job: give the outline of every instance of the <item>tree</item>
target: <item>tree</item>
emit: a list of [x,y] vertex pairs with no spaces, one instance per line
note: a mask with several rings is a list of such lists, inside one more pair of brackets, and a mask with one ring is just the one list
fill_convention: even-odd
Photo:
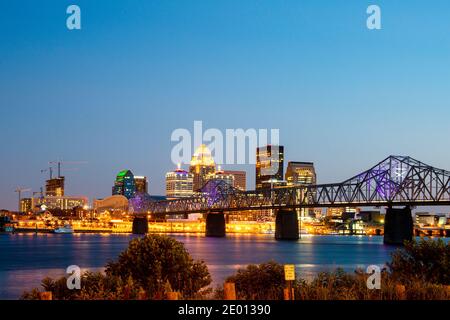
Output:
[[164,288],[168,281],[173,290],[181,293],[184,297],[188,298],[198,294],[201,289],[207,286],[211,283],[211,278],[206,264],[202,261],[194,261],[189,254],[182,243],[172,238],[166,236],[150,235],[142,238],[136,239],[131,241],[127,250],[121,253],[117,261],[108,263],[106,267],[106,275],[118,277],[124,281],[130,277],[136,284],[144,289],[150,298],[163,298]]

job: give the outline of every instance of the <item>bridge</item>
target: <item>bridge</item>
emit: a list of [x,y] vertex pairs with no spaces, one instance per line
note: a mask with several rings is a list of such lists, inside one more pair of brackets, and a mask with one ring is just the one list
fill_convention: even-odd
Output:
[[[307,185],[301,185],[241,192],[223,181],[211,180],[193,197],[174,200],[152,201],[139,196],[131,200],[131,207],[135,213],[149,213],[162,216],[176,214],[203,213],[207,214],[207,236],[208,232],[208,220],[220,222],[211,222],[210,235],[224,235],[224,227],[221,226],[224,213],[236,211],[261,210],[275,210],[277,227],[276,237],[280,239],[298,239],[298,222],[296,227],[297,215],[294,210],[304,208],[345,207],[388,207],[385,222],[385,243],[392,243],[401,242],[405,239],[412,238],[412,229],[411,206],[445,206],[450,205],[450,172],[445,170],[436,168],[407,156],[390,156],[371,168],[343,182],[331,184]],[[394,208],[402,205],[403,209]],[[221,232],[214,232],[218,227]]]

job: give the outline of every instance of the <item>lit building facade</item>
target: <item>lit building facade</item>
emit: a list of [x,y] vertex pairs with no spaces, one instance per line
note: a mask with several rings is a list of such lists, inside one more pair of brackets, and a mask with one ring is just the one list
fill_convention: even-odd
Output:
[[256,155],[256,189],[269,188],[278,186],[278,184],[282,185],[284,168],[284,146],[278,146],[268,145],[266,146],[257,148]]
[[313,162],[289,162],[287,167],[285,179],[288,186],[303,185],[314,185],[317,183],[316,174]]
[[[314,165],[312,162],[294,162],[292,161],[288,163],[285,178],[287,185],[288,186],[311,185],[315,185],[317,181],[316,176]],[[312,208],[307,209],[302,209],[298,210],[299,216],[302,217],[316,217],[316,211]]]
[[244,171],[239,171],[225,170],[223,174],[235,176],[234,177],[234,187],[242,191],[246,191],[246,172]]
[[116,195],[103,199],[95,199],[93,205],[95,212],[100,214],[105,212],[106,211],[111,212],[109,213],[117,212],[117,211],[122,213],[128,211],[129,203],[128,199],[125,197],[121,195]]
[[169,172],[166,175],[166,195],[168,199],[184,198],[193,196],[194,174],[188,172],[184,170],[179,166],[175,171]]
[[123,170],[117,175],[115,183],[112,189],[112,195],[122,195],[126,197],[128,199],[130,199],[134,196],[136,192],[136,188],[135,181],[133,173],[129,170]]
[[22,198],[20,201],[20,212],[27,213],[32,212],[33,210],[33,202],[32,198]]
[[38,206],[46,210],[58,209],[63,210],[71,210],[77,207],[84,208],[88,206],[88,197],[76,197],[64,196],[60,197],[56,196],[48,196],[41,198],[33,198],[33,202],[32,204],[33,208]]
[[56,178],[50,179],[46,181],[46,196],[63,197],[65,194],[65,178],[63,177],[60,177]]
[[219,166],[217,171],[214,173],[208,175],[207,178],[208,182],[210,180],[218,180],[223,181],[229,185],[233,187],[235,186],[235,176],[231,174],[227,173],[224,172],[226,171],[221,170],[220,166]]
[[196,191],[202,188],[208,179],[208,175],[215,173],[216,169],[215,168],[215,163],[210,151],[206,145],[202,144],[195,152],[192,158],[189,171],[193,176],[193,190]]
[[143,176],[134,176],[135,187],[136,193],[148,193],[148,181],[147,177]]

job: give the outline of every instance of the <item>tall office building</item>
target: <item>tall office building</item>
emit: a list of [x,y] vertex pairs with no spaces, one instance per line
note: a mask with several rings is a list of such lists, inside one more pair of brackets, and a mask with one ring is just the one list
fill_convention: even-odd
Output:
[[303,185],[316,185],[316,174],[313,162],[294,162],[290,161],[288,165],[286,172],[285,179],[288,186]]
[[[285,179],[288,186],[309,185],[316,185],[316,174],[313,162],[289,162],[286,172]],[[316,211],[312,208],[307,209],[303,208],[298,211],[300,217],[316,217]]]
[[233,187],[235,186],[235,176],[231,174],[224,172],[226,171],[221,170],[220,166],[218,166],[218,170],[215,172],[207,176],[207,180],[219,180],[223,181],[229,185]]
[[65,194],[65,178],[63,177],[59,177],[57,178],[53,178],[46,181],[46,196],[52,196],[63,197]]
[[191,197],[193,194],[194,174],[188,172],[182,169],[181,169],[180,164],[177,169],[173,171],[166,174],[166,195],[168,199]]
[[244,171],[239,171],[225,170],[224,173],[225,174],[234,176],[234,187],[242,191],[246,191],[246,172]]
[[194,192],[202,188],[208,179],[208,175],[215,173],[215,163],[211,154],[211,152],[206,145],[202,144],[195,152],[192,158],[189,171],[193,176],[193,188]]
[[128,199],[132,198],[135,194],[136,192],[136,188],[135,181],[133,173],[129,170],[123,170],[117,175],[115,183],[112,189],[112,195],[122,195],[126,197]]
[[147,177],[143,176],[134,176],[135,187],[136,189],[136,193],[143,193],[147,194],[148,192],[148,181]]
[[279,186],[285,184],[283,180],[284,164],[284,147],[282,146],[266,145],[268,146],[257,148],[256,155],[256,189],[269,188]]

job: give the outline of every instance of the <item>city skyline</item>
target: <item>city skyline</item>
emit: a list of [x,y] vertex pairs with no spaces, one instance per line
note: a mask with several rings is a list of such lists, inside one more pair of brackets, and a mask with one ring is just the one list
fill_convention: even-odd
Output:
[[[167,4],[159,1],[124,6],[118,1],[101,2],[77,1],[82,9],[83,29],[71,32],[65,28],[66,3],[56,5],[48,1],[32,2],[18,1],[8,5],[0,4],[0,91],[0,119],[2,154],[2,169],[0,173],[0,209],[17,209],[17,185],[39,191],[48,175],[40,172],[54,159],[87,161],[75,172],[64,172],[67,194],[103,198],[109,195],[114,175],[125,168],[150,178],[149,193],[157,195],[165,194],[165,173],[175,168],[170,159],[170,133],[179,128],[192,129],[194,120],[202,120],[206,128],[228,129],[280,128],[280,144],[285,146],[285,161],[314,161],[318,183],[338,182],[355,174],[392,154],[408,155],[439,168],[450,169],[450,158],[446,138],[450,133],[447,123],[450,113],[448,106],[450,43],[448,36],[450,25],[445,13],[450,10],[449,2],[437,1],[430,7],[425,0],[406,5],[381,1],[383,30],[370,31],[365,27],[367,1],[359,1],[321,6],[312,1],[288,1],[290,6],[276,5],[273,0],[254,5],[227,1]],[[254,189],[254,165],[223,165],[223,170],[246,170],[249,189]]]

